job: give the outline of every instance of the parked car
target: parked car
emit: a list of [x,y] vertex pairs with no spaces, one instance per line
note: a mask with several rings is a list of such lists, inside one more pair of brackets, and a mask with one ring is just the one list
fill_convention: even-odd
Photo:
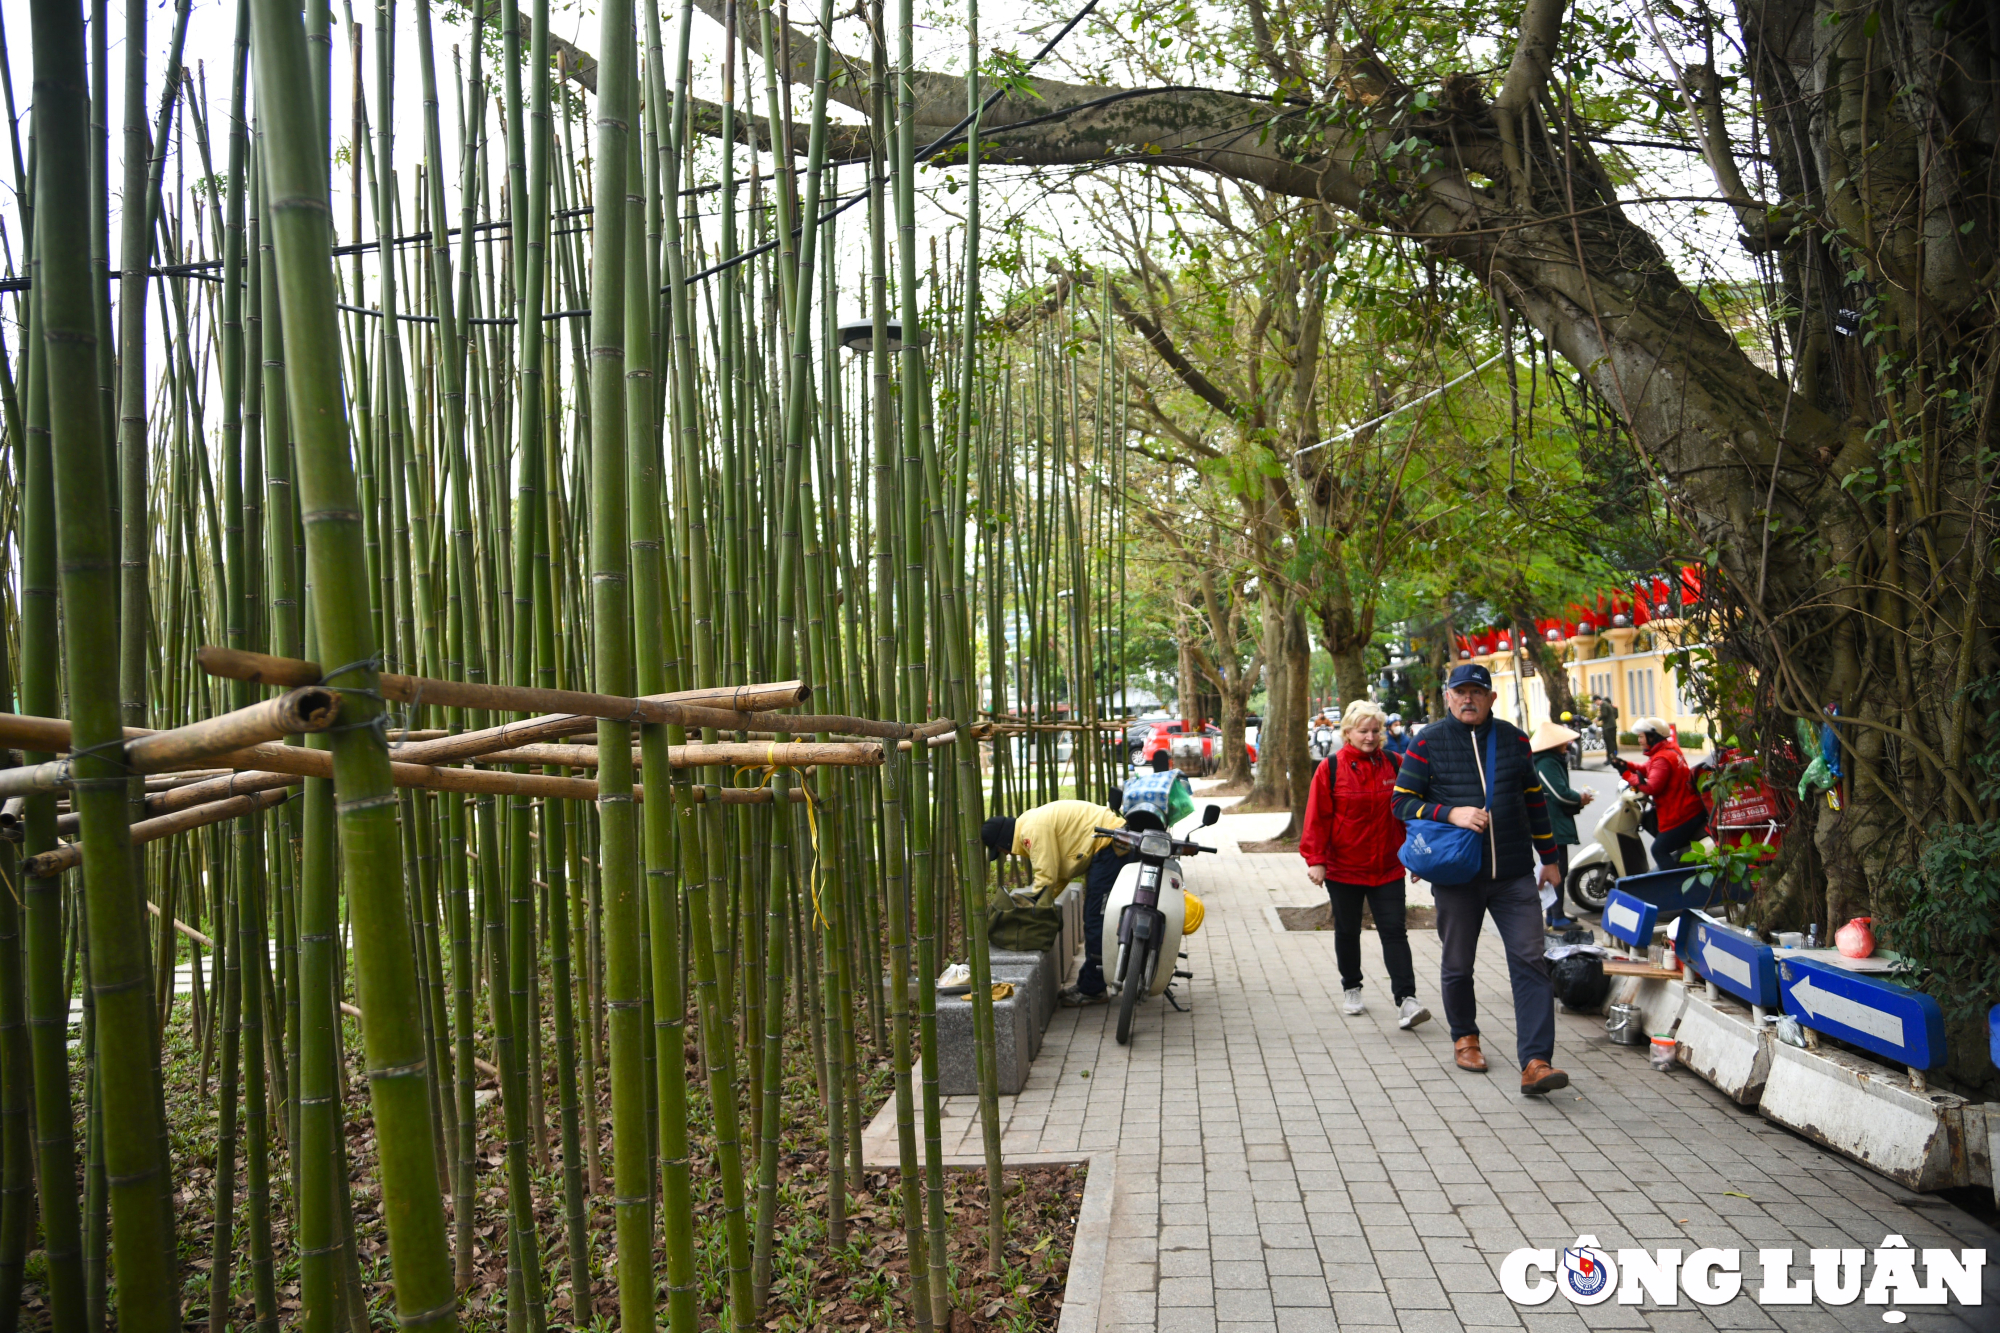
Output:
[[1155,754],[1165,750],[1171,753],[1171,739],[1182,734],[1185,725],[1179,720],[1145,719],[1133,725],[1127,732],[1131,755],[1131,761],[1135,766],[1144,767],[1150,765]]

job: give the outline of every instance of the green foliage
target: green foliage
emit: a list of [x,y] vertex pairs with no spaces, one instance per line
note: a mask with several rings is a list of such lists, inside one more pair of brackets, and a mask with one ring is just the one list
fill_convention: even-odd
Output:
[[1695,878],[1703,888],[1711,888],[1719,881],[1725,883],[1747,883],[1753,892],[1760,888],[1766,870],[1776,855],[1776,848],[1766,843],[1746,841],[1731,845],[1712,844],[1698,841],[1683,853],[1683,864],[1703,866]]
[[1904,911],[1893,927],[1893,945],[1901,955],[1900,978],[1937,998],[1949,1024],[1975,1021],[2000,998],[2000,823],[1944,825],[1932,831],[1916,867],[1903,867],[1892,873],[1891,886],[1905,897]]

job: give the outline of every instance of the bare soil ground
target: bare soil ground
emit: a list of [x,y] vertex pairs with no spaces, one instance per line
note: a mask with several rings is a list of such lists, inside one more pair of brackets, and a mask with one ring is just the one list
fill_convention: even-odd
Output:
[[[829,1244],[826,1114],[801,1024],[787,1042],[771,1294],[752,1326],[773,1333],[869,1333],[915,1326],[899,1173],[873,1170],[849,1182],[846,1243]],[[987,1185],[983,1171],[947,1170],[944,1180],[951,1295],[939,1333],[1054,1333],[1087,1169],[1078,1165],[1007,1170],[1006,1241],[1000,1271],[987,1267]],[[545,1302],[551,1329],[610,1329],[618,1325],[608,1084],[596,1099],[605,1188],[583,1200],[589,1291],[577,1299],[566,1243],[564,1177],[553,1030],[544,1028],[545,1149],[531,1149],[530,1167]],[[216,1086],[212,1068],[204,1090],[182,995],[164,1040],[184,1325],[207,1327],[215,1241]],[[507,1328],[507,1214],[501,1106],[490,1095],[478,1109],[473,1272],[460,1297],[460,1329],[496,1333]],[[345,1127],[358,1266],[371,1329],[396,1328],[379,1188],[375,1180],[375,1135],[359,1065],[358,1034],[349,1020]],[[705,1080],[691,1045],[688,1050],[697,1297],[705,1327],[727,1328],[728,1272],[724,1209]],[[300,1318],[301,1300],[291,1197],[291,1162],[280,1114],[272,1114],[269,1152],[273,1311],[282,1327]],[[230,1322],[239,1329],[255,1326],[242,1141],[238,1144]],[[48,1329],[46,1258],[33,1237],[19,1307],[19,1328]],[[862,1105],[869,1115],[892,1093],[887,1053],[872,1050],[862,1026]],[[738,1083],[747,1187],[754,1210],[756,1144],[747,1076]],[[84,1142],[82,1097],[75,1098],[79,1158]]]

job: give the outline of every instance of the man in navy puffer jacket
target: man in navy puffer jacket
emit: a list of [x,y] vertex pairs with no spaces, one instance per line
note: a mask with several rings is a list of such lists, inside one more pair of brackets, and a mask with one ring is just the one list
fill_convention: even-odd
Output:
[[[1560,887],[1556,844],[1527,736],[1516,727],[1491,715],[1495,696],[1486,667],[1460,662],[1446,683],[1446,719],[1425,727],[1412,742],[1398,773],[1394,813],[1404,821],[1427,818],[1481,833],[1485,846],[1480,875],[1466,884],[1433,887],[1442,959],[1441,996],[1460,1068],[1483,1073],[1488,1067],[1480,1049],[1472,974],[1482,919],[1490,913],[1506,947],[1514,1001],[1523,1094],[1539,1095],[1568,1085],[1568,1075],[1551,1065],[1554,1037],[1554,984],[1545,949],[1538,881]],[[1493,740],[1492,772],[1485,772],[1488,737]]]

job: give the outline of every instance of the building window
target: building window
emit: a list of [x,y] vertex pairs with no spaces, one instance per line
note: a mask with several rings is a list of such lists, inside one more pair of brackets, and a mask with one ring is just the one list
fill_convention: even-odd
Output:
[[1609,698],[1612,692],[1613,674],[1609,671],[1602,672],[1592,672],[1588,674],[1587,691],[1591,695]]
[[1628,669],[1626,673],[1627,698],[1630,717],[1656,716],[1654,671],[1650,668],[1638,669]]

